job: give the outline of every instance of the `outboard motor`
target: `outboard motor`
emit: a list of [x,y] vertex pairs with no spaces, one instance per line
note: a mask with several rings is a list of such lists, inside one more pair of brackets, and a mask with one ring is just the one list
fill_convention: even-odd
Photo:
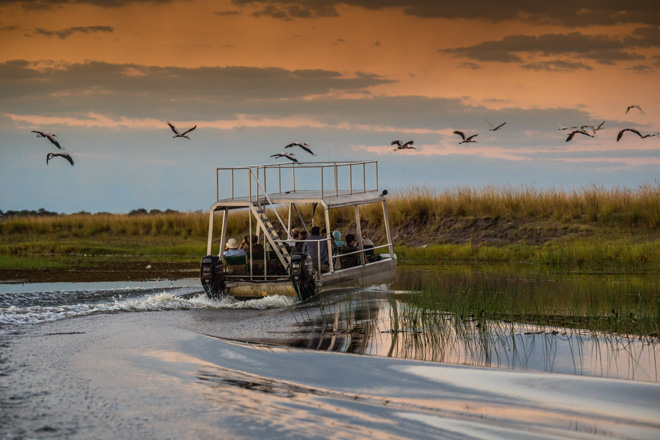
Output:
[[292,254],[290,268],[290,277],[300,300],[305,300],[314,295],[315,291],[314,271],[311,257],[304,253]]
[[209,297],[214,299],[222,295],[224,291],[225,283],[222,265],[222,262],[219,256],[213,255],[207,255],[201,259],[201,282],[206,293]]

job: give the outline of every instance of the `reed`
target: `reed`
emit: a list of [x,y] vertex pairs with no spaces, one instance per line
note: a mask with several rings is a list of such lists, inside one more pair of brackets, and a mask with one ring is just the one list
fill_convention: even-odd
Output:
[[592,185],[569,191],[554,189],[541,189],[528,186],[515,187],[511,186],[498,187],[490,186],[475,188],[463,186],[442,190],[418,186],[396,191],[387,199],[393,225],[404,224],[410,221],[437,221],[452,217],[484,217],[503,218],[515,220],[549,220],[647,228],[654,229],[660,226],[660,183],[639,185],[636,189],[614,187],[609,190],[601,185]]
[[[397,251],[402,261],[506,262],[530,262],[556,267],[568,267],[583,270],[657,270],[660,264],[660,183],[639,186],[635,189],[619,188],[608,189],[595,185],[569,191],[528,187],[459,187],[443,190],[426,187],[414,187],[394,192],[386,198]],[[209,213],[200,211],[187,213],[171,212],[132,214],[81,214],[47,216],[7,217],[0,220],[0,255],[11,256],[46,254],[105,253],[138,254],[151,251],[142,248],[158,246],[161,252],[181,254],[182,250],[169,251],[165,248],[199,243],[202,250],[208,234]],[[377,205],[360,207],[361,229],[369,231],[376,243],[385,241],[381,206]],[[329,211],[332,227],[346,233],[355,230],[353,208],[342,208]],[[232,211],[228,225],[228,235],[238,239],[247,234],[247,212]],[[312,216],[312,206],[301,206],[301,214],[309,228]],[[214,218],[214,236],[219,237],[222,213],[215,213]],[[324,225],[324,211],[320,207],[314,214],[317,225]],[[198,247],[186,246],[191,261],[196,261],[199,255],[191,255]],[[286,207],[278,207],[278,213],[284,220],[287,215]],[[292,225],[302,227],[300,219],[294,218]]]
[[407,297],[405,301],[409,306],[399,320],[409,327],[411,323],[423,327],[436,326],[435,319],[444,320],[447,314],[460,322],[477,322],[484,326],[488,322],[526,323],[540,326],[584,329],[599,332],[656,337],[660,337],[660,293],[656,286],[628,280],[624,283],[613,282],[605,284],[601,281],[576,283],[558,280],[551,291],[541,284],[495,281],[488,278],[467,281],[467,277],[454,275],[430,278],[424,282],[418,294]]

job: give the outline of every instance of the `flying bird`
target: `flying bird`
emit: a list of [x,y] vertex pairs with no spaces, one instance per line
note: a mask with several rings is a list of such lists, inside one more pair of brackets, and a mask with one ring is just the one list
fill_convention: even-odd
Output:
[[582,134],[593,138],[594,136],[590,134],[583,130],[573,130],[568,136],[566,140],[566,142],[567,142],[571,141],[576,134]]
[[579,128],[577,126],[565,127],[564,127],[560,125],[558,129],[559,131],[574,130]]
[[55,138],[56,136],[55,134],[47,132],[43,132],[34,130],[32,132],[37,134],[37,137],[45,137],[59,149],[64,149]]
[[54,157],[62,157],[68,161],[73,167],[74,163],[74,162],[72,158],[69,154],[65,153],[48,153],[47,156],[47,166],[49,161],[49,160]]
[[190,140],[190,138],[186,135],[192,131],[196,129],[196,125],[193,127],[182,133],[180,133],[176,127],[168,121],[167,122],[167,123],[175,134],[176,135],[172,138],[181,137]]
[[638,130],[630,128],[625,128],[620,131],[617,136],[617,143],[622,138],[623,134],[627,131],[637,134],[640,138],[646,138],[658,135],[656,134],[648,134],[642,135]]
[[295,154],[293,153],[278,153],[270,156],[270,157],[279,158],[284,157],[294,162],[300,162],[295,158]]
[[479,134],[475,134],[470,136],[466,138],[465,134],[461,131],[456,130],[452,133],[459,135],[462,139],[462,141],[458,143],[460,144],[458,145],[465,143],[476,143],[478,142],[473,139]]
[[488,126],[492,127],[488,130],[491,131],[496,131],[502,127],[507,123],[505,122],[497,126],[495,126],[487,119],[484,120],[490,125]]
[[404,142],[400,140],[396,140],[391,142],[391,145],[397,145],[397,147],[392,151],[396,151],[404,149],[417,149],[413,146],[414,142],[415,141],[411,140],[404,143]]
[[638,105],[631,105],[629,106],[628,106],[625,113],[628,114],[629,111],[633,108],[634,108],[638,110],[643,114],[645,114],[645,113],[642,108]]
[[311,149],[307,143],[303,142],[294,142],[284,147],[286,148],[290,148],[298,146],[309,153],[313,155],[316,155]]
[[607,121],[602,121],[598,126],[592,125],[584,125],[579,128],[582,130],[584,130],[586,128],[590,128],[595,136],[596,132],[602,129],[604,124]]

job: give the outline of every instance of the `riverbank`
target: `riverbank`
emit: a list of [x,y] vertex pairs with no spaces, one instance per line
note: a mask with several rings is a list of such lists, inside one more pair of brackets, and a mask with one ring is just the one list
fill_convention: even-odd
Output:
[[[570,192],[524,188],[456,188],[441,192],[425,188],[411,188],[388,195],[388,208],[397,255],[401,264],[510,264],[539,265],[559,271],[634,273],[659,271],[660,265],[660,184],[641,186],[636,189],[606,189],[596,186]],[[208,233],[208,212],[147,212],[143,210],[137,214],[92,214],[5,216],[0,221],[0,279],[14,279],[26,276],[47,278],[64,271],[75,277],[90,273],[103,277],[103,273],[123,272],[131,276],[172,277],[179,271],[195,271],[205,253]],[[382,214],[376,209],[361,209],[362,229],[370,232],[376,245],[383,241]],[[329,211],[331,224],[345,235],[356,230],[352,213],[340,208]],[[242,237],[247,219],[238,214],[229,219],[228,235]],[[311,221],[312,211],[301,207],[301,217]],[[324,223],[323,212],[316,210],[316,224]]]

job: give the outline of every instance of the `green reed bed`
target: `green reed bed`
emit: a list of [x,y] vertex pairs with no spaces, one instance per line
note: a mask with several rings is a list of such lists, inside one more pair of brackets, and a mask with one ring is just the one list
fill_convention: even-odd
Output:
[[516,280],[490,279],[486,276],[471,280],[459,275],[448,275],[434,281],[426,280],[419,292],[403,299],[410,307],[405,320],[421,327],[434,326],[436,320],[444,321],[446,313],[461,321],[480,323],[485,326],[488,321],[530,324],[551,327],[563,327],[630,335],[660,337],[660,290],[655,283],[604,277],[576,280],[568,279],[520,281]]
[[535,246],[515,244],[501,246],[483,245],[478,246],[447,244],[416,248],[405,246],[398,246],[396,252],[401,262],[408,263],[430,264],[430,262],[476,264],[511,263],[520,263],[546,266],[559,269],[584,272],[595,271],[622,272],[658,272],[660,268],[660,241],[633,243],[620,239],[609,241],[595,238],[560,242],[553,242]]

